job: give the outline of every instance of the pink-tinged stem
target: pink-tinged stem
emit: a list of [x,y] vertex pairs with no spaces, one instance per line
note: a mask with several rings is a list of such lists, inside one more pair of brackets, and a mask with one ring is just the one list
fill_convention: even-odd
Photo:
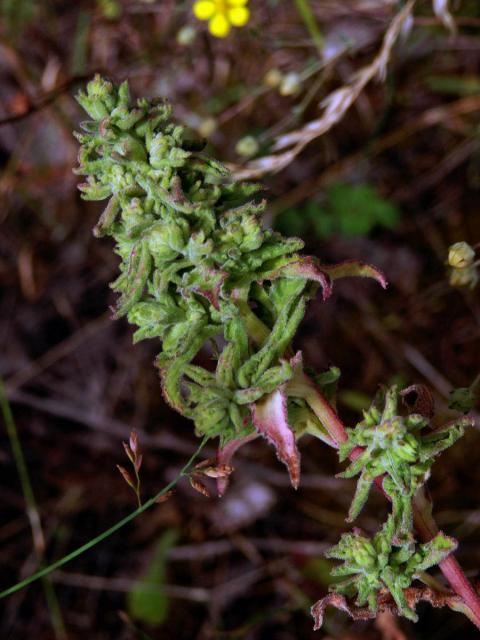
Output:
[[346,432],[345,427],[333,408],[320,390],[314,383],[305,373],[302,372],[297,374],[297,380],[290,382],[290,387],[292,394],[304,399],[318,418],[321,423],[328,432],[336,448],[341,444],[348,440],[348,436]]
[[[454,592],[461,597],[472,613],[471,620],[480,630],[480,600],[479,596],[465,575],[461,567],[455,557],[451,554],[439,564],[441,570],[443,574],[448,581]],[[439,531],[438,527],[431,513],[431,504],[422,490],[415,497],[413,503],[414,523],[419,535],[426,541],[432,539]]]
[[[451,554],[439,564],[441,571],[455,593],[460,596],[471,612],[470,620],[480,629],[480,598],[467,578],[455,557]],[[343,423],[333,408],[313,382],[309,378],[309,391],[303,396],[313,411],[327,430],[337,447],[349,439]],[[413,501],[413,511],[415,527],[421,538],[426,542],[434,538],[439,529],[431,513],[431,502],[426,498],[424,491],[419,491]],[[356,459],[362,451],[362,447],[356,447],[348,457],[352,460]],[[376,484],[382,491],[382,481],[380,477],[376,479]]]

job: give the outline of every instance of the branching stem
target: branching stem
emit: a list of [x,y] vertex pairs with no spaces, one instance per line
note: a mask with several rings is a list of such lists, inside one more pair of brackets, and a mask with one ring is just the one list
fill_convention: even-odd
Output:
[[[455,593],[460,596],[472,614],[467,617],[480,629],[480,597],[472,586],[455,557],[451,554],[439,564],[441,571]],[[347,441],[348,437],[345,427],[336,412],[317,387],[311,380],[309,385],[312,390],[312,394],[305,398],[311,408],[327,430],[338,448],[338,444]],[[432,505],[422,489],[416,495],[413,502],[413,511],[415,528],[424,542],[430,541],[440,531],[432,515]],[[350,455],[351,460],[356,459],[361,452],[362,448],[358,447]],[[376,484],[383,492],[381,478],[377,478]]]

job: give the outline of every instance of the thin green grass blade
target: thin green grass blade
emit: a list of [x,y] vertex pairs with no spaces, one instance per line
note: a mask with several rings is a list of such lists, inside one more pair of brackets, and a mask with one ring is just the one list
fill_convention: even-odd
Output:
[[185,476],[204,447],[208,439],[205,438],[174,480],[173,480],[160,491],[140,507],[108,529],[83,545],[60,559],[5,590],[0,593],[0,600],[20,590],[47,575],[78,557],[112,535],[132,521],[137,517],[155,505],[157,501],[175,486],[183,476]]

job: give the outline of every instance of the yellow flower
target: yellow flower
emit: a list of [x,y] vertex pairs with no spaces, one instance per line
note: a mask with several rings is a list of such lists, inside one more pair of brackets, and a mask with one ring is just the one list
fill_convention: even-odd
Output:
[[245,25],[248,21],[250,13],[247,7],[248,0],[198,0],[194,3],[193,10],[195,15],[199,20],[209,20],[209,30],[211,34],[217,37],[225,37],[229,34],[231,26],[241,27]]

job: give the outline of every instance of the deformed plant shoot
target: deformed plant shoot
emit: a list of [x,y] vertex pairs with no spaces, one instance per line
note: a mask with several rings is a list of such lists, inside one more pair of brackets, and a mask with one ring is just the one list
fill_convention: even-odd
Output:
[[[312,608],[316,628],[321,627],[325,606],[332,604],[362,619],[387,608],[416,621],[415,604],[421,599],[462,611],[480,628],[480,598],[452,555],[458,542],[438,531],[431,515],[432,507],[424,488],[435,458],[461,436],[472,420],[463,416],[437,429],[431,425],[433,407],[410,399],[429,395],[419,387],[400,392],[395,386],[381,391],[356,428],[345,429],[332,404],[339,370],[313,375],[305,372],[301,352],[294,353],[292,342],[310,300],[319,290],[325,300],[331,293],[334,280],[349,276],[371,277],[386,287],[385,277],[374,267],[354,261],[329,266],[301,253],[303,241],[286,237],[264,228],[260,217],[267,204],[254,198],[261,186],[233,180],[226,167],[203,152],[204,145],[190,138],[184,127],[171,121],[171,108],[162,101],[142,99],[132,106],[126,82],[117,87],[98,75],[77,98],[92,119],[81,124],[78,173],[88,177],[80,187],[84,199],[109,201],[95,229],[95,236],[112,235],[119,258],[121,275],[111,286],[120,294],[115,317],[126,316],[137,328],[134,341],[159,337],[162,347],[156,360],[166,401],[180,413],[194,421],[197,435],[220,439],[217,459],[197,466],[191,475],[192,484],[203,493],[199,475],[215,477],[220,496],[226,490],[232,458],[239,447],[261,435],[273,445],[280,460],[286,465],[293,486],[297,488],[301,478],[298,440],[307,433],[338,449],[340,460],[351,460],[343,477],[360,476],[347,521],[353,521],[363,508],[373,484],[378,485],[393,506],[384,526],[372,538],[354,528],[327,555],[343,562],[333,571],[346,578]],[[435,592],[425,571],[438,564],[454,592]],[[423,589],[411,585],[415,579],[427,583]]]

